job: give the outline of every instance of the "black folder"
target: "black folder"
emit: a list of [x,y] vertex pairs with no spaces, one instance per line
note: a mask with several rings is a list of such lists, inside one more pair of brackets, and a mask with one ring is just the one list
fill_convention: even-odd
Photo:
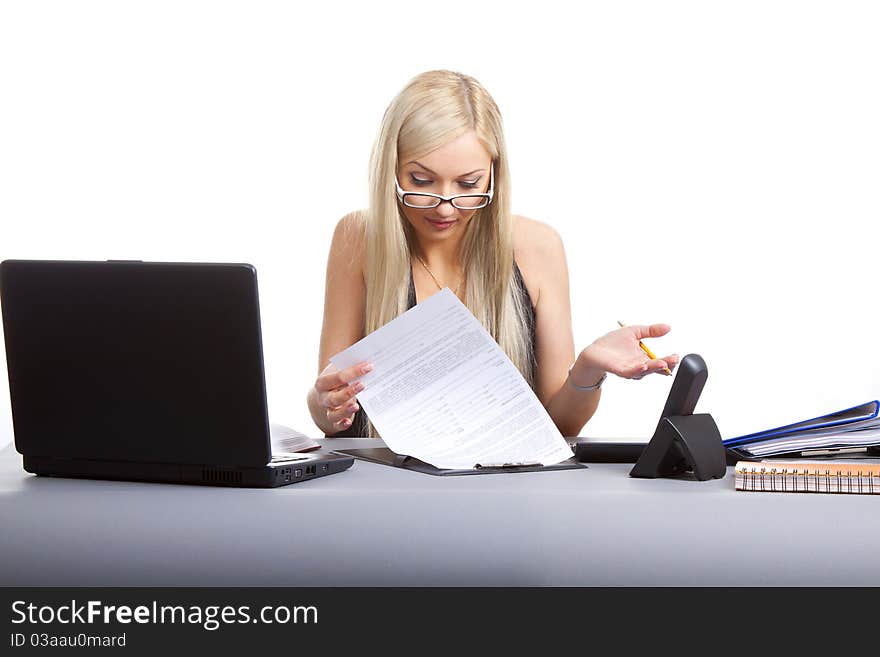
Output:
[[520,472],[537,472],[572,469],[586,469],[586,465],[576,461],[573,457],[559,463],[550,465],[534,464],[508,464],[488,466],[477,466],[465,469],[442,469],[410,456],[398,454],[387,448],[338,449],[333,452],[350,456],[367,461],[437,476],[472,475]]

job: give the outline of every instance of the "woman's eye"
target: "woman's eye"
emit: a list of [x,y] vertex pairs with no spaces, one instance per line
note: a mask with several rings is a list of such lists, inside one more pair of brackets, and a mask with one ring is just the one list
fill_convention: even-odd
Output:
[[428,185],[432,183],[433,182],[429,180],[425,180],[417,178],[416,177],[411,175],[411,180],[413,184],[420,186]]
[[459,183],[462,187],[469,188],[469,189],[476,188],[478,184],[478,181],[468,182],[464,181],[460,181]]

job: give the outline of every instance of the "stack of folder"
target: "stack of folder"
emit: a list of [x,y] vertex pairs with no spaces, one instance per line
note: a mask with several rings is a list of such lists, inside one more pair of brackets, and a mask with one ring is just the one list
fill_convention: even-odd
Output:
[[729,439],[723,441],[725,448],[748,458],[759,458],[784,455],[807,455],[815,452],[855,449],[875,452],[880,444],[880,420],[878,416],[880,402],[876,400],[857,406],[796,423]]

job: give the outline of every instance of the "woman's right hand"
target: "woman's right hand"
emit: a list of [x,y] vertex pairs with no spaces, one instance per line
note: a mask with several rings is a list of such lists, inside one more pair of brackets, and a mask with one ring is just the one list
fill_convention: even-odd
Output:
[[319,407],[324,410],[327,418],[336,432],[342,431],[351,426],[354,416],[360,407],[354,398],[365,388],[364,384],[356,379],[372,370],[373,366],[369,363],[363,362],[353,366],[339,371],[331,362],[321,373],[315,382],[316,397]]

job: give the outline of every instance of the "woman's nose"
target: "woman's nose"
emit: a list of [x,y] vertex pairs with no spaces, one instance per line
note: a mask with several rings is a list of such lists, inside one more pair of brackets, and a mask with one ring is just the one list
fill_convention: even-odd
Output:
[[452,205],[451,201],[442,201],[439,206],[435,209],[436,214],[442,217],[447,217],[451,216],[455,213],[455,209]]

